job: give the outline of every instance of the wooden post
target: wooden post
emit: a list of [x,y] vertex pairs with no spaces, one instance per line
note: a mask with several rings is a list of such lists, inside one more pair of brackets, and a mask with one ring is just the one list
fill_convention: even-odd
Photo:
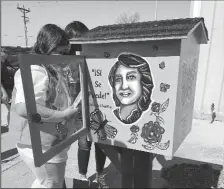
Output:
[[152,167],[153,154],[146,152],[145,152],[134,150],[127,149],[123,148],[122,151],[123,151],[121,156],[122,176],[121,185],[122,183],[122,188],[151,188]]
[[121,166],[121,187],[124,188],[134,188],[134,156],[134,150],[127,149],[123,148],[121,154],[121,162],[120,160]]
[[135,157],[134,155],[134,184],[133,188],[151,188],[152,172],[152,170],[153,154],[151,153],[140,151],[136,151],[135,149],[134,153]]
[[151,188],[152,168],[153,154],[151,153],[140,151],[134,150],[118,147],[101,144],[97,143],[101,149],[111,161],[119,171],[121,174],[121,187],[124,188]]

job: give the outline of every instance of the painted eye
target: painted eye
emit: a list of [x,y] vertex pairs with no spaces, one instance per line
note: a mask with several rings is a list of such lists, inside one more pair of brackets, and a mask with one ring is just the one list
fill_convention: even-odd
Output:
[[136,76],[132,75],[130,75],[129,77],[128,75],[128,80],[132,80],[136,79]]
[[121,82],[121,78],[120,77],[116,77],[115,80],[115,82]]

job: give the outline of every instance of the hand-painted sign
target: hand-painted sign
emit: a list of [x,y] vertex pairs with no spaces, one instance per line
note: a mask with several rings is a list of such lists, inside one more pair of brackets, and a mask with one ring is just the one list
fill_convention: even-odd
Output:
[[[87,59],[87,64],[89,72],[89,80],[90,130],[90,140],[97,142],[134,149],[146,151],[169,151],[169,148],[172,143],[175,112],[177,77],[179,67],[172,64],[178,65],[179,57],[143,57],[131,52],[123,52],[115,59]],[[162,70],[159,65],[162,62],[167,65]],[[172,73],[173,77],[169,77]]]

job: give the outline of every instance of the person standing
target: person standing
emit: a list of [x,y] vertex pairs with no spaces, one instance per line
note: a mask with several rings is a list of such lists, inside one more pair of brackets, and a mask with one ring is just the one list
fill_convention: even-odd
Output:
[[7,53],[1,52],[1,103],[3,103],[6,107],[8,111],[7,118],[7,125],[5,126],[8,126],[10,117],[10,108],[11,102],[12,92],[14,85],[14,78],[15,70],[9,63],[7,59],[8,57]]
[[[92,142],[87,140],[87,135],[83,135],[85,136],[79,138],[78,143],[78,158],[79,176],[77,179],[90,182],[88,181],[90,180],[86,177],[89,161],[90,153]],[[94,143],[95,147],[95,151],[96,169],[96,177],[95,181],[99,184],[99,188],[109,188],[109,187],[106,182],[105,175],[103,172],[106,159],[106,156],[102,151],[97,144],[98,143]],[[84,34],[90,30],[81,22],[78,21],[74,21],[70,23],[65,27],[65,31],[70,39],[73,38],[78,37]],[[81,48],[76,45],[71,45],[71,48],[70,55],[76,55],[77,47],[79,52]],[[80,86],[79,79],[77,76],[76,83],[76,90],[74,93],[76,94],[80,92]]]
[[[60,142],[62,137],[69,136],[76,131],[74,123],[77,121],[76,117],[78,113],[78,109],[77,106],[81,99],[81,95],[78,95],[74,102],[73,102],[69,92],[67,75],[62,74],[63,65],[45,64],[41,64],[39,65],[31,65],[31,73],[33,82],[34,94],[36,102],[37,112],[40,116],[42,121],[40,134],[41,138],[41,144],[43,152],[47,151],[59,142]],[[10,121],[10,127],[18,131],[18,136],[15,136],[17,143],[17,148],[21,158],[32,171],[36,178],[31,188],[62,188],[65,175],[65,169],[68,156],[67,152],[69,147],[63,150],[40,167],[35,167],[31,141],[26,107],[22,81],[20,69],[16,72],[14,79],[15,85],[13,92],[12,105],[11,110],[15,112],[11,118],[11,120],[17,120],[16,123]],[[57,55],[68,54],[70,47],[69,41],[66,34],[63,29],[53,24],[45,24],[40,30],[37,36],[37,39],[32,51],[33,54],[44,55]]]

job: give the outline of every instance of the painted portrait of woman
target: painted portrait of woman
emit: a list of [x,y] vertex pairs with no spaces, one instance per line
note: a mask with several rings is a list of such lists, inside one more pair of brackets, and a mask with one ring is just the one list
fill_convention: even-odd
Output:
[[124,52],[119,55],[117,60],[111,69],[108,77],[113,93],[113,99],[115,104],[118,108],[113,111],[115,115],[122,123],[127,124],[131,124],[137,121],[141,117],[142,113],[148,109],[151,102],[151,98],[152,90],[154,86],[150,68],[148,62],[140,56],[132,53],[128,53]]

